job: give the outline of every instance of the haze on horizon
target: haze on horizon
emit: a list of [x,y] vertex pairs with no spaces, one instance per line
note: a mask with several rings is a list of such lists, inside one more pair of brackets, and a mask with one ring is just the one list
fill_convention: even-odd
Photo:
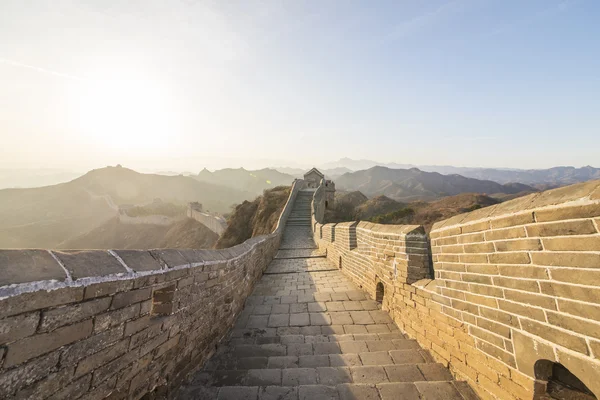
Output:
[[558,165],[597,165],[600,145],[600,54],[598,50],[600,3],[592,0],[544,0],[491,2],[475,0],[413,2],[395,1],[373,3],[253,1],[249,2],[177,1],[29,1],[5,0],[0,5],[0,168],[63,168],[83,170],[119,163],[137,169],[197,170],[203,168],[318,165],[344,157],[408,164],[522,168],[545,168]]

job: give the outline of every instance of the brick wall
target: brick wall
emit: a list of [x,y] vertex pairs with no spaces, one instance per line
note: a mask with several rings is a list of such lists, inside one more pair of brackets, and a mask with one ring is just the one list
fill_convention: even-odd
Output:
[[[363,222],[356,224],[357,248],[350,248],[339,242],[338,225],[315,223],[315,239],[337,265],[341,256],[343,271],[375,299],[377,282],[381,281],[385,289],[383,307],[388,309],[399,327],[430,351],[436,360],[448,366],[457,378],[469,382],[483,399],[530,399],[544,390],[543,383],[536,380],[534,365],[541,359],[563,364],[600,398],[600,181],[593,181],[532,195],[458,216],[435,224],[430,235],[434,276],[429,276],[427,240],[418,227],[368,224]],[[330,241],[329,230],[335,230],[335,242]]]
[[220,341],[231,328],[247,297],[278,249],[284,225],[299,187],[296,181],[277,227],[272,234],[253,238],[236,247],[220,250],[165,250],[142,251],[130,250],[98,251],[0,250],[0,399],[64,399],[68,398],[99,399],[111,394],[111,399],[137,399],[150,392],[172,394],[188,373],[202,366]]

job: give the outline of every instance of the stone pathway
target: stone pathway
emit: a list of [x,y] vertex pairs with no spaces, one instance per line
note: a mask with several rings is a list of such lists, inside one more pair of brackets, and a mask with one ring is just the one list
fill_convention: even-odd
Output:
[[[370,299],[330,263],[316,248],[309,226],[302,226],[296,221],[286,227],[280,250],[255,288],[228,339],[189,384],[181,389],[179,399],[258,400],[318,400],[322,399],[351,400],[447,399],[452,400],[478,399],[466,383],[454,381],[448,370],[433,360],[427,351],[421,349],[416,341],[408,339],[400,332],[386,312],[380,310],[378,303]],[[303,193],[296,202],[304,202],[311,194]],[[295,203],[296,217],[307,209],[298,210]]]

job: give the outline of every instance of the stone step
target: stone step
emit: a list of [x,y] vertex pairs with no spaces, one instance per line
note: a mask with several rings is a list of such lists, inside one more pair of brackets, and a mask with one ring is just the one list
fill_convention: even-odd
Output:
[[236,359],[246,357],[303,356],[338,354],[357,354],[362,358],[373,360],[379,360],[381,364],[391,363],[410,363],[431,362],[432,358],[429,353],[415,346],[415,342],[405,339],[393,341],[373,341],[368,343],[364,341],[330,342],[304,343],[293,343],[285,344],[279,343],[257,344],[237,344],[228,348],[225,352],[216,357]]
[[404,399],[451,400],[474,400],[478,398],[466,382],[430,381],[422,381],[414,383],[394,383],[368,384],[346,383],[334,385],[314,385],[310,384],[294,386],[228,386],[216,387],[196,385],[184,388],[181,394],[181,398],[194,399],[240,400],[323,400],[397,400]]
[[[329,356],[323,356],[301,357],[297,360],[274,359],[266,361],[272,364],[265,367],[229,370],[204,371],[196,375],[192,381],[192,385],[219,386],[291,386],[320,384],[325,385],[335,385],[347,383],[372,384],[403,382],[441,382],[452,381],[452,374],[441,364],[434,363],[392,364],[386,364],[354,366],[345,364],[345,360],[336,360],[336,366],[330,366]],[[247,366],[256,366],[265,364],[253,359]]]
[[204,367],[204,371],[234,370],[243,369],[315,367],[326,367],[384,365],[429,364],[436,364],[428,353],[421,350],[410,351],[403,350],[390,352],[374,352],[334,354],[288,355],[272,355],[266,356],[264,352],[249,353],[247,357],[237,357],[229,352],[220,353],[212,358]]
[[[284,344],[297,343],[325,343],[329,342],[333,343],[361,341],[366,343],[367,347],[380,349],[390,343],[395,344],[388,349],[406,349],[419,348],[416,340],[405,338],[403,334],[399,332],[390,332],[386,333],[347,334],[332,334],[308,335],[296,334],[273,336],[255,336],[249,335],[246,337],[233,337],[229,339],[228,344],[267,344],[280,343]],[[389,342],[385,344],[373,344],[370,342],[383,342]],[[395,341],[404,341],[408,343],[400,344],[396,343]]]

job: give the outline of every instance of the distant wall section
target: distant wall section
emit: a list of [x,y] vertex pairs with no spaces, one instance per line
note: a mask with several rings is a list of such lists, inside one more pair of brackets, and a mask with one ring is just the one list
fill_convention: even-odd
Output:
[[223,217],[210,214],[202,210],[202,206],[197,203],[190,203],[188,206],[187,216],[194,219],[204,225],[212,231],[216,233],[220,236],[227,228],[227,222]]

